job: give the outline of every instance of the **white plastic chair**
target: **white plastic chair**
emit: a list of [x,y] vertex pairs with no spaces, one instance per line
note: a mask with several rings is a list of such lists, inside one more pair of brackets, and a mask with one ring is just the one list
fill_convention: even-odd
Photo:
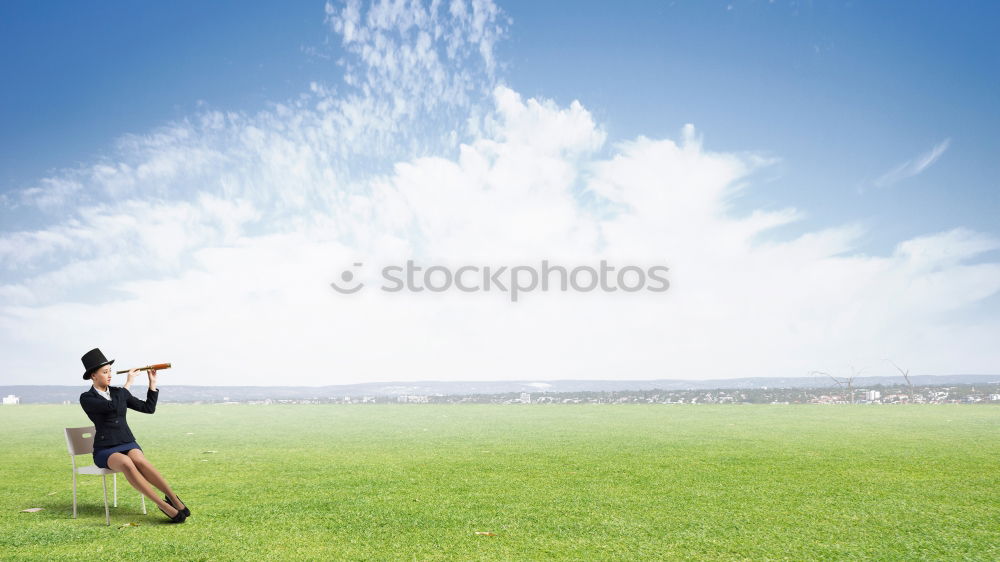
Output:
[[[65,435],[73,469],[72,473],[73,483],[73,508],[72,517],[77,518],[77,483],[76,478],[77,474],[101,475],[103,482],[106,523],[110,527],[110,515],[107,495],[106,474],[113,474],[114,507],[117,507],[117,488],[116,475],[118,471],[100,468],[93,464],[79,467],[76,464],[76,455],[87,454],[92,454],[93,449],[95,426],[75,428],[65,428]],[[147,514],[144,496],[140,493],[143,514]]]

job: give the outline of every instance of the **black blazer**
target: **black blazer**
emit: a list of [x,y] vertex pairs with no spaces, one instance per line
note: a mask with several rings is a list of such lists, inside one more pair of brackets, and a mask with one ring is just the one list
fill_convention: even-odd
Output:
[[94,424],[96,433],[93,447],[96,450],[134,441],[136,441],[126,421],[127,408],[150,414],[154,413],[159,390],[148,390],[145,402],[131,395],[128,390],[122,387],[108,387],[112,400],[108,400],[99,394],[93,386],[89,390],[81,394],[80,402],[83,409]]

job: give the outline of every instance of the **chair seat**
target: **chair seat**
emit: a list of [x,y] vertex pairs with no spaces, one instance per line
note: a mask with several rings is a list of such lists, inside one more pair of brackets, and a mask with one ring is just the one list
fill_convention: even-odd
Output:
[[77,467],[76,471],[80,474],[102,475],[111,474],[115,472],[114,470],[97,467],[96,465],[91,465],[89,466],[81,467]]
[[[76,455],[88,455],[93,453],[93,446],[95,430],[94,426],[73,428],[65,428],[64,432],[73,469],[72,478],[73,502],[72,517],[77,518],[77,474],[105,476],[109,474],[115,475],[118,473],[112,469],[97,467],[95,463],[88,466],[76,466]],[[108,504],[106,477],[102,479],[106,524],[110,526],[110,512]],[[117,480],[116,475],[113,479],[114,493],[114,506],[117,507]],[[145,496],[139,492],[143,515],[147,513],[145,502]]]

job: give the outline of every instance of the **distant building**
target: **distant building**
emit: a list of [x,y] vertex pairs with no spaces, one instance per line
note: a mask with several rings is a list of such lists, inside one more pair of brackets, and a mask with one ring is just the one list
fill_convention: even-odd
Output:
[[18,396],[11,394],[3,398],[3,405],[15,405],[19,404],[20,400]]
[[397,397],[397,403],[429,403],[429,396],[423,395],[401,395]]
[[877,400],[881,398],[881,393],[877,390],[870,390],[865,393],[865,400],[872,401]]
[[521,403],[530,404],[531,402],[531,395],[530,393],[522,392],[520,395],[520,399]]

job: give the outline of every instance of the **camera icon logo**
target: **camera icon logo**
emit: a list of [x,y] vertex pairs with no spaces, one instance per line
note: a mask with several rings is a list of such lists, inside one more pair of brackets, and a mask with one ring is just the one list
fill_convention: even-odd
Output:
[[[342,287],[335,281],[330,283],[330,286],[335,290],[342,294],[353,294],[360,290],[365,285],[359,281],[354,287]],[[346,270],[341,273],[340,277],[343,283],[350,284],[354,279],[355,274],[350,270]],[[363,262],[353,262],[353,267],[359,267],[363,266]]]

